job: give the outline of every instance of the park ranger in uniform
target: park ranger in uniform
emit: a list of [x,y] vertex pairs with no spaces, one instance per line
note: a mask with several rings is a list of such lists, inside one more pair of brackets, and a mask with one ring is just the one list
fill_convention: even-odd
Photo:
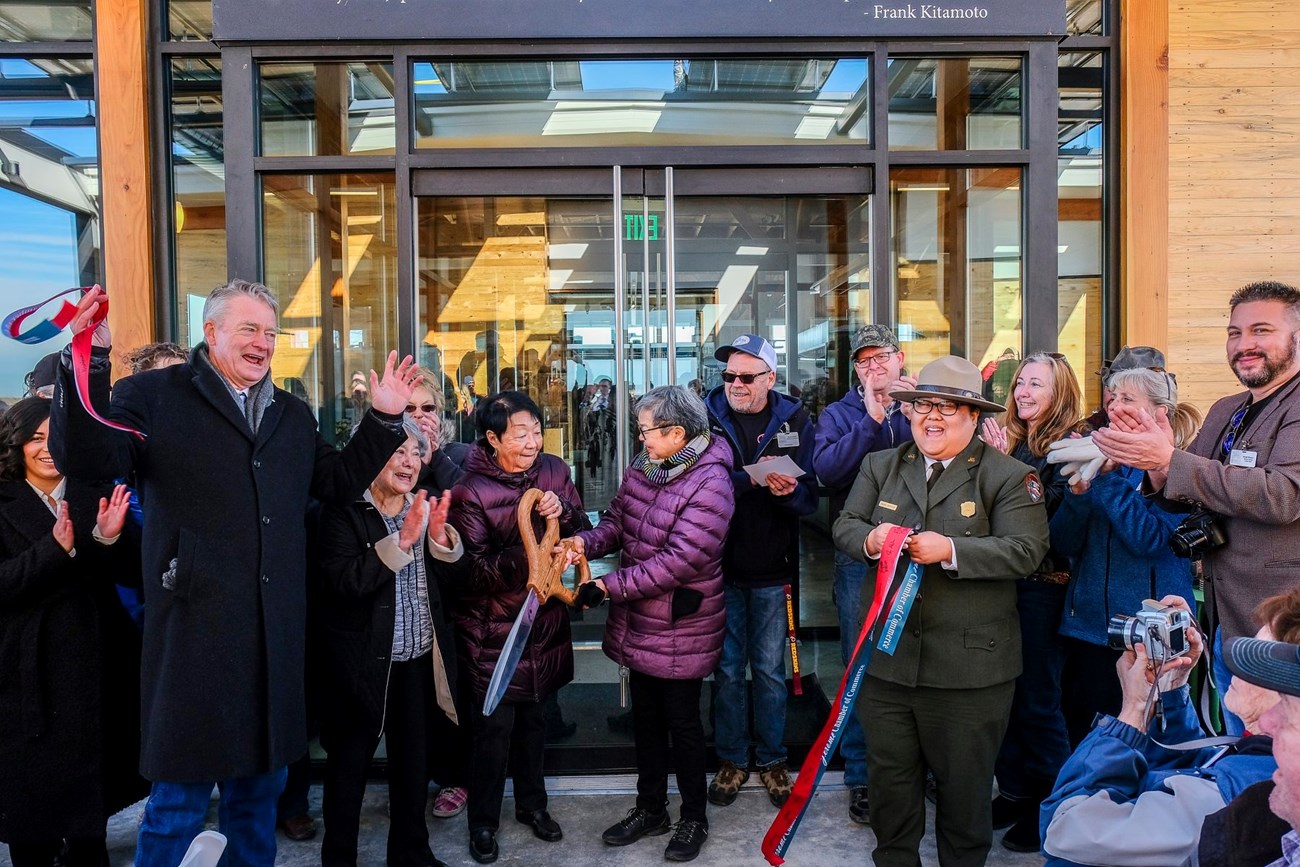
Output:
[[[866,736],[872,823],[878,840],[873,862],[880,867],[915,867],[925,824],[923,791],[927,767],[934,772],[938,793],[936,836],[940,863],[946,867],[984,865],[992,839],[989,795],[994,763],[1007,723],[1015,679],[1022,669],[1015,580],[1033,571],[1048,549],[1048,530],[1041,483],[1031,468],[977,439],[980,412],[1001,412],[1003,407],[982,399],[979,369],[965,359],[947,355],[923,367],[915,389],[892,392],[890,397],[911,403],[913,443],[867,456],[833,530],[837,548],[869,565],[863,590],[864,612],[874,595],[876,581],[891,581],[894,576],[876,574],[885,537],[895,525],[913,529],[897,565],[903,571],[911,561],[925,566],[919,587],[890,653],[874,649],[857,708]],[[871,642],[880,641],[878,625]]]

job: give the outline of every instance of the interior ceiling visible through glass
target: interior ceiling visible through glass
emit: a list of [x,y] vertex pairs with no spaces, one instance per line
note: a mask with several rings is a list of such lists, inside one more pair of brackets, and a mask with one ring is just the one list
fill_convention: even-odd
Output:
[[83,41],[89,41],[93,35],[93,19],[90,2],[61,2],[22,0],[0,0],[0,42]]

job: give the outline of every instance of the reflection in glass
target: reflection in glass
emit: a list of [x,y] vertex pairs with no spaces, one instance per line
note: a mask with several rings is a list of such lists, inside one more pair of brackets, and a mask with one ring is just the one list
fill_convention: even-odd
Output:
[[353,388],[356,374],[382,369],[388,351],[397,347],[397,305],[395,184],[391,173],[330,175],[266,175],[262,177],[265,281],[280,299],[280,332],[271,373],[277,385],[296,391],[305,386],[307,402],[322,415],[322,431],[344,441],[369,404],[363,375],[361,390]]
[[1067,30],[1071,35],[1102,35],[1104,0],[1066,0]]
[[259,68],[260,115],[262,154],[266,156],[329,156],[363,154],[393,154],[395,146],[392,63],[351,62],[347,63],[264,63]]
[[[93,69],[91,60],[31,59],[0,58],[0,264],[0,317],[66,289],[102,281],[98,209],[99,187]],[[43,355],[60,349],[67,341],[66,334],[33,346],[0,337],[0,398],[7,400],[23,395],[23,377]],[[32,324],[56,313],[58,301],[33,315]]]
[[434,61],[413,64],[415,100],[414,129],[415,147],[569,147],[667,145],[860,144],[867,140],[869,104],[867,61],[862,58],[758,59],[698,59],[598,60],[509,60],[485,62]]
[[167,0],[168,20],[168,39],[173,40],[210,40],[212,36],[212,0]]
[[890,150],[947,150],[1022,149],[1022,62],[1017,57],[968,57],[924,58],[891,57],[888,63],[889,95],[888,120]]
[[51,2],[47,0],[0,0],[0,42],[89,41],[93,38],[93,16],[91,3],[87,0],[69,0],[65,2]]
[[1105,233],[1104,212],[1104,71],[1101,53],[1062,52],[1059,56],[1058,176],[1059,217],[1058,262],[1058,349],[1068,356],[1082,383],[1089,408],[1100,403],[1100,383],[1091,373],[1101,367]]
[[890,180],[894,268],[897,305],[898,334],[907,351],[909,368],[917,369],[937,357],[950,353],[964,356],[981,368],[985,379],[985,398],[1002,403],[1006,397],[1010,378],[1022,350],[1023,295],[1022,282],[1021,169],[1011,167],[971,169],[910,168],[893,170]]
[[188,348],[202,339],[202,306],[209,290],[222,282],[227,268],[223,112],[221,89],[221,65],[218,57],[172,59],[170,64],[171,122],[171,149],[174,281],[179,341]]

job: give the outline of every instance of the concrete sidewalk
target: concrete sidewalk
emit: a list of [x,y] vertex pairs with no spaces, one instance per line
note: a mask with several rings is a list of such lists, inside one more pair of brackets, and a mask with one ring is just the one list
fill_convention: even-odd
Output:
[[[623,816],[634,804],[635,779],[629,776],[549,777],[550,811],[566,832],[563,842],[548,844],[536,839],[529,829],[513,820],[513,801],[507,796],[498,840],[502,854],[497,864],[536,867],[606,865],[641,867],[666,864],[662,852],[670,837],[650,837],[624,848],[609,847],[600,840],[600,832]],[[869,865],[874,838],[870,829],[852,823],[847,816],[847,791],[842,787],[840,773],[827,773],[788,853],[787,863],[793,867],[835,867],[842,865]],[[766,867],[758,847],[775,813],[760,785],[747,785],[736,802],[728,808],[709,806],[710,836],[695,864],[734,867]],[[387,828],[387,793],[384,784],[371,784],[363,808],[359,864],[368,867],[384,866]],[[455,867],[475,864],[469,855],[465,814],[451,819],[429,818],[432,849],[437,857]],[[111,867],[129,867],[132,863],[140,804],[115,816],[108,829]],[[320,835],[311,841],[296,844],[280,835],[277,864],[286,867],[314,867],[319,864]],[[997,843],[998,832],[988,863],[992,865],[1042,865],[1041,856],[1012,854]],[[933,806],[921,854],[922,864],[936,865],[933,831]],[[315,784],[311,791],[312,814],[319,818],[321,788]],[[678,800],[674,791],[670,808],[675,818]],[[0,865],[10,867],[7,851],[2,851]],[[210,824],[215,828],[215,809]]]

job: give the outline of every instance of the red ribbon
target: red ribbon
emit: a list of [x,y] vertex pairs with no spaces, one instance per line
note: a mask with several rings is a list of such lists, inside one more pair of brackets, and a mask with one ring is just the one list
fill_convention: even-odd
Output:
[[94,330],[107,318],[109,303],[108,297],[105,293],[99,303],[99,307],[90,325],[81,331],[74,334],[71,341],[72,369],[75,389],[84,409],[93,419],[110,428],[131,434],[143,440],[147,435],[129,426],[123,425],[104,418],[97,412],[92,403],[89,391],[89,370],[92,353],[92,342]]
[[860,658],[860,654],[883,609],[889,585],[897,570],[897,565],[904,544],[913,531],[909,527],[895,526],[886,536],[877,570],[872,603],[863,623],[850,663],[846,668],[831,712],[818,737],[804,759],[791,794],[774,819],[762,842],[762,853],[770,865],[780,865],[808,806],[815,788],[824,772],[840,736],[846,715],[853,709],[845,706],[846,694],[854,700],[865,674],[871,646],[867,644],[867,657]]

